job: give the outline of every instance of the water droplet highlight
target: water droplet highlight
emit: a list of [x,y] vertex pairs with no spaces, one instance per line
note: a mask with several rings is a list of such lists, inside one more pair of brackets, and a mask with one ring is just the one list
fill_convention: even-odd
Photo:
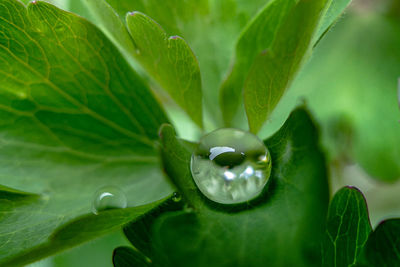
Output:
[[199,189],[206,197],[215,202],[223,204],[235,204],[245,202],[253,199],[259,195],[267,183],[270,177],[272,164],[269,152],[264,143],[251,133],[231,128],[223,128],[212,132],[204,136],[201,140],[191,159],[191,172],[194,180]]
[[110,209],[125,208],[126,208],[127,204],[127,199],[123,191],[117,187],[113,186],[106,186],[101,188],[94,194],[94,198],[92,208],[93,213],[97,215],[99,212]]

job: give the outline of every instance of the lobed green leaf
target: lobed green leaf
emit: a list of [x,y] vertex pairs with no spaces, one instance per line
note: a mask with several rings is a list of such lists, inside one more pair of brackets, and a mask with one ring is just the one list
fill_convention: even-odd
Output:
[[201,128],[202,126],[202,95],[200,71],[197,60],[187,43],[180,36],[172,36],[168,37],[166,33],[159,24],[144,14],[139,12],[131,12],[126,17],[128,29],[135,45],[135,57],[149,73],[153,77],[188,114]]
[[[213,127],[221,125],[220,110],[218,104],[218,88],[225,74],[229,67],[229,61],[233,51],[235,41],[238,37],[242,29],[246,24],[258,11],[265,4],[266,0],[254,0],[250,1],[246,0],[221,0],[217,1],[201,0],[191,0],[187,1],[175,0],[167,0],[163,1],[153,0],[108,0],[108,2],[118,14],[121,20],[125,22],[125,17],[128,12],[135,11],[139,11],[149,16],[159,23],[168,35],[178,35],[184,38],[190,45],[199,61],[201,72],[205,112],[204,111],[205,121]],[[95,23],[104,24],[109,20],[105,18]],[[112,31],[112,23],[108,24],[110,31]],[[102,11],[94,12],[98,13]]]
[[[169,126],[164,126],[161,131],[162,147],[161,151],[165,169],[171,179],[180,191],[189,205],[187,209],[147,215],[146,223],[139,221],[133,223],[124,230],[137,235],[127,235],[131,241],[146,257],[150,258],[154,266],[175,266],[189,263],[193,266],[261,266],[267,264],[273,266],[309,266],[319,262],[319,239],[323,232],[322,224],[326,215],[328,199],[328,191],[324,158],[318,147],[318,134],[307,112],[303,109],[297,109],[291,116],[281,130],[265,142],[271,152],[273,167],[270,183],[258,199],[242,205],[222,205],[212,202],[204,197],[195,186],[190,173],[189,164],[193,146],[176,138],[173,129]],[[139,238],[137,233],[146,233]],[[139,231],[138,225],[142,225]]]
[[[0,188],[0,266],[23,265],[102,234],[106,233],[152,209],[157,203],[145,205],[165,197],[171,192],[161,173],[154,144],[159,126],[167,120],[162,109],[149,90],[100,30],[82,18],[43,2],[33,1],[27,8],[18,0],[0,0],[0,184],[5,185]],[[121,186],[128,197],[128,206],[139,207],[107,212],[98,217],[90,215],[93,195],[101,187],[106,185]]]
[[372,230],[369,220],[366,202],[365,198],[358,189],[350,187],[345,187],[337,192],[330,204],[328,214],[325,239],[324,237],[322,244],[322,266],[354,266],[359,259],[369,235]]

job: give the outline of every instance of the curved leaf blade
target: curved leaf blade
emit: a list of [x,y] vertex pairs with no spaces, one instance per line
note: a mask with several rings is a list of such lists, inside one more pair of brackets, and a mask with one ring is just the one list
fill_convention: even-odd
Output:
[[232,125],[235,116],[242,101],[243,88],[245,84],[245,80],[254,61],[260,53],[270,47],[274,39],[277,38],[279,27],[287,18],[289,12],[295,4],[296,0],[274,0],[268,2],[261,12],[255,17],[243,31],[235,47],[235,56],[232,69],[226,79],[221,86],[220,91],[220,105],[224,119],[225,125]]
[[168,37],[166,33],[159,24],[144,14],[139,12],[132,12],[127,15],[127,26],[136,48],[136,58],[153,77],[188,114],[201,128],[202,126],[202,95],[200,71],[196,57],[186,42],[180,36],[172,36]]
[[244,89],[244,103],[249,124],[250,130],[257,133],[270,114],[272,112],[297,72],[302,63],[310,51],[312,37],[313,37],[319,22],[321,14],[325,7],[327,0],[310,1],[306,0],[300,0],[291,10],[288,15],[288,19],[284,22],[277,33],[277,37],[271,45],[270,49],[263,52],[259,55],[253,63],[245,82]]
[[[271,46],[275,39],[279,38],[279,35],[286,35],[285,31],[279,28],[284,21],[288,20],[290,11],[297,1],[291,0],[275,0],[267,3],[263,9],[247,26],[243,31],[236,44],[233,66],[226,79],[221,86],[220,91],[220,106],[222,110],[225,124],[230,125],[240,124],[242,114],[244,118],[244,110],[242,110],[242,96],[245,85],[246,76],[247,77],[252,65],[262,52],[270,50]],[[346,7],[351,0],[342,0],[338,1],[328,0],[325,5],[323,14],[319,21],[318,29],[314,35],[311,44],[314,47],[316,44],[334,23]],[[300,20],[299,25],[303,22]]]
[[[99,188],[106,185],[123,186],[123,191],[127,194],[130,207],[157,201],[172,192],[158,168],[158,160],[154,145],[159,125],[168,121],[163,111],[149,90],[123,59],[117,50],[99,30],[82,18],[60,10],[49,4],[37,1],[31,3],[27,8],[17,0],[0,0],[0,184],[41,196],[34,198],[24,198],[1,200],[0,235],[0,266],[6,262],[27,263],[66,247],[52,242],[51,237],[58,228],[91,211],[93,193]],[[43,254],[34,252],[50,242],[52,249]],[[137,215],[135,210],[126,209],[124,218],[132,219]],[[104,233],[100,229],[95,231],[93,236]]]

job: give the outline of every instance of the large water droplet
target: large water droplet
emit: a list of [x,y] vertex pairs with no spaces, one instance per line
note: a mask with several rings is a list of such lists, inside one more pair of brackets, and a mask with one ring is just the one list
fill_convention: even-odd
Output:
[[224,204],[234,204],[248,201],[258,196],[266,185],[269,179],[271,171],[271,160],[269,152],[261,140],[251,133],[236,129],[226,128],[222,128],[210,133],[204,136],[192,156],[191,163],[191,170],[193,178],[199,189],[206,197],[213,201]]
[[107,186],[100,188],[94,195],[94,197],[92,209],[93,213],[97,215],[100,211],[107,210],[107,209],[126,208],[127,204],[127,199],[123,191],[117,187],[113,186]]

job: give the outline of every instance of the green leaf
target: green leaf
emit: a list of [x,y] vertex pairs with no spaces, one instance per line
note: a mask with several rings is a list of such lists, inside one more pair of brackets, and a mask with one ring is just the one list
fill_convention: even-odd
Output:
[[[284,38],[292,38],[291,24],[297,27],[293,32],[300,31],[315,30],[313,29],[306,29],[308,23],[300,17],[297,21],[287,22],[290,26],[280,29],[282,23],[289,19],[293,15],[291,10],[296,5],[296,1],[292,0],[275,0],[269,2],[263,9],[247,26],[242,33],[236,45],[236,51],[232,69],[228,76],[221,87],[220,96],[220,105],[223,113],[225,124],[230,125],[241,124],[240,119],[240,114],[244,114],[244,110],[241,111],[243,89],[245,86],[245,81],[252,66],[255,61],[264,50],[272,49],[273,43],[275,39]],[[311,44],[314,45],[334,22],[350,1],[351,0],[344,0],[336,1],[328,0],[325,7],[326,11],[321,18],[318,29]],[[298,41],[309,42],[309,36],[302,40],[294,41],[292,50],[301,45]],[[284,71],[280,71],[282,74],[282,78],[275,77],[276,80],[285,79]],[[283,49],[285,45],[279,44],[275,49]],[[280,53],[274,50],[270,53]],[[285,64],[286,58],[281,64]],[[305,13],[311,11],[303,10]],[[272,111],[274,104],[271,104]],[[297,54],[302,54],[301,50]],[[271,73],[269,69],[266,73]],[[310,27],[316,27],[315,24]],[[268,58],[265,60],[274,60]],[[279,65],[279,61],[275,64]],[[303,15],[308,17],[308,14]]]
[[83,0],[81,1],[71,1],[76,5],[80,4],[86,7],[87,11],[85,10],[78,13],[82,15],[97,25],[107,36],[120,50],[126,58],[133,56],[135,51],[135,47],[131,37],[126,27],[115,11],[106,1],[102,0]]
[[249,124],[250,130],[257,133],[263,124],[275,107],[297,72],[301,64],[307,56],[310,51],[312,38],[318,25],[321,13],[325,7],[326,0],[311,1],[301,0],[289,12],[285,21],[277,32],[277,37],[273,42],[268,50],[262,52],[254,61],[245,82],[244,89],[244,103]]
[[400,266],[400,219],[391,219],[383,221],[379,224],[375,230],[370,236],[367,242],[365,250],[365,256],[369,267],[370,266],[382,266],[386,267],[393,266]]
[[223,83],[220,90],[220,104],[224,119],[225,124],[232,125],[234,117],[242,100],[243,89],[246,77],[254,61],[262,51],[270,47],[277,34],[279,27],[282,22],[286,20],[289,12],[295,4],[296,0],[274,0],[269,2],[263,9],[243,31],[236,45],[235,60],[234,58],[233,67],[227,78]]
[[359,259],[369,235],[372,230],[369,219],[367,207],[365,198],[358,189],[351,187],[345,187],[336,193],[329,207],[326,234],[322,244],[322,266],[354,266]]
[[130,247],[119,247],[114,250],[113,255],[113,263],[115,267],[123,267],[142,266],[151,266],[151,265],[143,255],[139,252],[135,250]]
[[328,7],[325,12],[322,18],[320,23],[316,34],[315,34],[312,42],[315,46],[319,41],[325,34],[339,19],[344,10],[349,4],[352,0],[329,0],[327,5]]
[[[155,0],[108,0],[107,2],[116,10],[123,21],[127,12],[135,11],[139,11],[147,15],[156,21],[164,28],[168,35],[179,35],[187,41],[198,59],[201,69],[202,82],[206,121],[214,127],[218,124],[221,125],[220,120],[220,113],[218,103],[218,88],[225,74],[229,67],[229,61],[233,52],[234,44],[242,29],[251,18],[265,4],[266,0],[221,0],[217,1],[199,0],[194,1],[168,0],[163,1]],[[105,18],[103,22],[108,21]]]
[[318,134],[307,112],[301,108],[294,112],[279,132],[265,142],[271,152],[273,167],[270,184],[258,199],[242,205],[220,205],[205,198],[195,186],[190,173],[189,164],[193,145],[177,139],[171,126],[164,126],[161,131],[162,141],[162,155],[165,169],[171,179],[176,185],[191,208],[180,211],[166,212],[154,218],[152,223],[147,223],[147,231],[134,231],[139,221],[128,226],[133,233],[146,232],[149,239],[138,242],[138,238],[129,238],[134,245],[142,243],[148,246],[139,246],[144,255],[150,258],[155,266],[175,266],[190,262],[191,266],[262,266],[267,263],[272,266],[308,266],[319,262],[319,240],[323,232],[322,226],[326,215],[328,200],[328,190],[324,158],[318,147]]
[[345,187],[336,193],[331,203],[329,208],[326,233],[322,243],[322,266],[400,266],[400,219],[391,219],[381,222],[373,232],[370,223],[367,207],[364,196],[358,189],[351,187]]
[[85,0],[85,4],[93,18],[91,20],[95,22],[114,42],[124,53],[128,57],[134,57],[147,71],[170,95],[188,114],[201,128],[202,126],[202,95],[200,71],[197,60],[190,48],[182,38],[175,36],[168,37],[165,32],[155,21],[143,14],[138,13],[133,17],[134,12],[127,16],[127,24],[129,31],[112,7],[105,1],[89,0]]
[[[24,192],[29,192],[35,196],[10,197],[10,192],[17,196],[22,194],[13,190],[1,188],[0,209],[0,266],[22,265],[112,230],[119,225],[135,218],[153,208],[153,204],[143,205],[163,198],[172,192],[162,177],[154,144],[159,125],[167,120],[161,108],[148,89],[127,64],[117,50],[99,30],[82,18],[60,10],[44,2],[33,2],[26,8],[17,0],[0,0],[0,184]],[[128,206],[139,207],[110,211],[99,217],[87,215],[91,210],[93,196],[97,189],[106,185],[121,186],[128,198]],[[80,236],[76,233],[79,229],[84,230]]]
[[147,16],[139,12],[132,12],[127,15],[127,24],[129,32],[133,39],[136,49],[135,55],[137,59],[144,67],[155,79],[188,114],[201,128],[202,126],[202,96],[200,71],[197,60],[187,43],[180,36],[172,36],[168,37],[166,33],[159,24]]

